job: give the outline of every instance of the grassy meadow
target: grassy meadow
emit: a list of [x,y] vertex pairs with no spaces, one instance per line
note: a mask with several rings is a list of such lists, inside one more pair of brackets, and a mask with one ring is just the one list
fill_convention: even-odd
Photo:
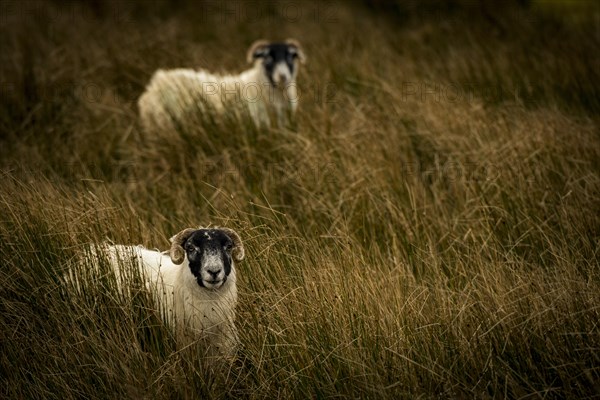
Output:
[[[420,399],[441,398],[587,399],[600,397],[600,8],[589,2],[427,0],[418,2],[394,0],[277,2],[231,1],[0,1],[0,348],[0,397],[12,399],[133,398],[325,398]],[[125,298],[94,271],[80,271],[90,278],[83,293],[72,294],[59,280],[85,244],[107,240],[165,250],[170,236],[186,227],[211,224],[237,229],[245,243],[247,258],[237,266],[239,295],[237,322],[242,345],[236,359],[216,371],[207,367],[197,346],[180,346],[158,316],[151,297],[142,288]],[[246,68],[246,50],[256,38],[283,39],[290,37],[301,41],[308,59],[299,72],[300,107],[295,123],[280,128],[256,129],[247,118],[191,118],[181,129],[149,134],[140,129],[135,103],[155,69],[181,67],[237,72]]]

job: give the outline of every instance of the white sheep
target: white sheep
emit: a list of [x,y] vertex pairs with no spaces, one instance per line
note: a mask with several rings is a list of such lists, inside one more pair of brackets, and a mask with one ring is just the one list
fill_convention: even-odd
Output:
[[238,234],[230,228],[197,229],[187,228],[171,238],[171,248],[167,253],[147,249],[141,246],[103,244],[94,246],[85,259],[96,263],[105,259],[115,271],[119,287],[124,293],[128,292],[126,276],[131,276],[131,271],[123,271],[133,265],[137,267],[150,290],[154,294],[162,315],[167,323],[174,322],[177,339],[200,339],[207,345],[206,354],[211,356],[222,355],[229,356],[233,354],[238,342],[237,331],[234,324],[237,295],[235,263],[244,259],[244,248]]
[[257,126],[271,126],[271,115],[274,114],[278,125],[282,126],[287,118],[294,117],[298,104],[298,94],[296,80],[299,64],[305,62],[305,55],[297,40],[289,39],[282,43],[271,43],[264,40],[256,41],[247,51],[247,62],[253,63],[253,67],[237,75],[220,75],[201,70],[185,69],[157,70],[137,103],[143,128],[147,131],[173,129],[182,126],[190,119],[203,118],[203,114],[219,114],[227,110],[237,114],[240,110],[249,114]]

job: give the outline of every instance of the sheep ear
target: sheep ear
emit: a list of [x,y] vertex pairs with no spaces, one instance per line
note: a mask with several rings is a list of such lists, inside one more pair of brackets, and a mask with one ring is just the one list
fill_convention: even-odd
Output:
[[297,40],[293,39],[287,39],[285,43],[291,48],[295,49],[299,61],[304,65],[306,61],[306,57],[301,45],[300,44]]
[[254,42],[250,47],[247,53],[247,62],[251,63],[257,58],[266,56],[266,52],[269,42],[261,39]]
[[183,245],[188,238],[197,230],[192,228],[191,228],[187,228],[170,238],[171,246],[169,253],[171,259],[173,263],[178,265],[182,264],[185,258],[185,252],[183,248]]
[[245,251],[241,239],[237,233],[233,230],[229,228],[217,228],[222,231],[227,235],[228,235],[233,242],[234,246],[232,252],[233,259],[237,261],[242,261],[245,256]]

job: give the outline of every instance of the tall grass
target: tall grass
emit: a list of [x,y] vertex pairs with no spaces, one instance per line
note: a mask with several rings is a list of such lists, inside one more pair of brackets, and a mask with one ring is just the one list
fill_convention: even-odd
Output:
[[[0,188],[0,378],[3,398],[179,398],[350,397],[373,398],[595,398],[600,392],[600,268],[600,162],[597,7],[531,3],[412,2],[386,1],[311,3],[122,2],[2,2],[0,141],[2,184]],[[249,255],[238,267],[240,301],[237,320],[242,346],[236,360],[215,371],[205,365],[200,348],[180,346],[157,315],[153,301],[142,288],[124,298],[99,271],[79,271],[89,278],[84,293],[70,293],[60,279],[86,243],[108,240],[166,249],[170,235],[185,227],[209,224],[230,226],[240,231]],[[247,118],[190,121],[179,129],[149,136],[139,128],[135,102],[155,68],[194,67],[233,71],[242,70],[247,46],[258,37],[281,39],[294,36],[302,42],[309,58],[299,77],[301,104],[295,126],[257,130]]]

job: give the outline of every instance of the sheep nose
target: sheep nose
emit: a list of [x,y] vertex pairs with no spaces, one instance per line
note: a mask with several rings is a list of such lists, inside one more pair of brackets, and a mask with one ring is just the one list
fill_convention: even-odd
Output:
[[285,82],[285,75],[281,73],[276,73],[278,74],[275,74],[273,79],[276,85],[277,85],[281,84]]
[[220,274],[221,270],[214,271],[210,270],[208,270],[208,273],[214,278],[215,278]]

